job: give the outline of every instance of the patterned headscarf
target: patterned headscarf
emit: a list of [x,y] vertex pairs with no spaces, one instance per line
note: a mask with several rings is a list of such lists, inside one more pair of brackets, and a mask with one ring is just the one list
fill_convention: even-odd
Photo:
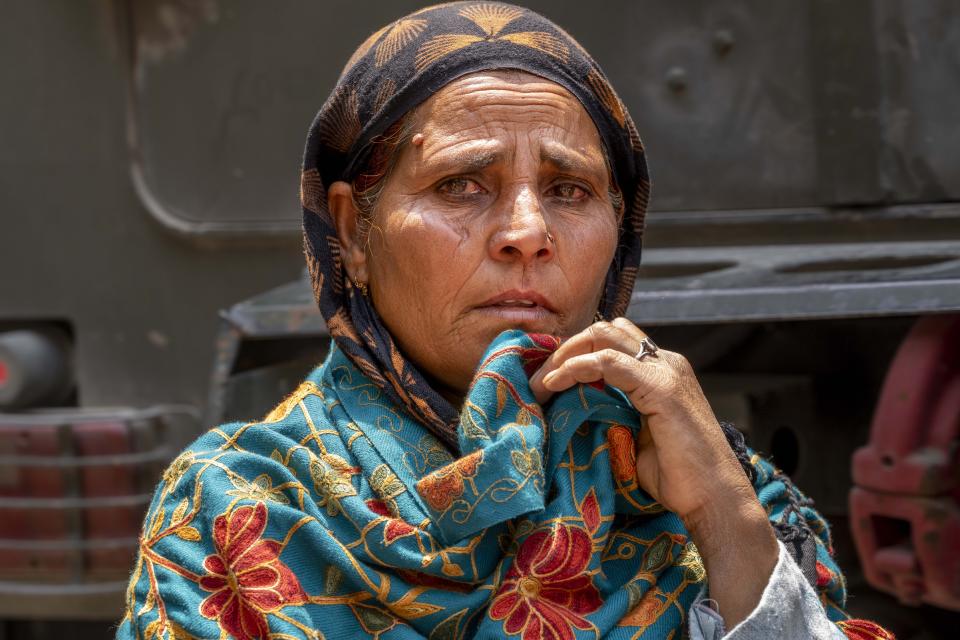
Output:
[[628,112],[596,62],[568,33],[539,14],[517,6],[492,2],[456,2],[424,8],[389,24],[371,35],[351,56],[332,93],[311,124],[305,151],[301,185],[305,255],[315,295],[332,337],[352,361],[399,406],[403,406],[451,448],[457,449],[458,410],[429,386],[422,374],[402,355],[368,299],[353,287],[342,264],[336,228],[327,206],[326,190],[334,181],[353,181],[366,167],[373,142],[395,122],[451,81],[473,72],[498,69],[523,70],[561,85],[579,100],[596,126],[615,180],[626,203],[620,213],[619,238],[616,254],[607,274],[599,311],[605,319],[623,315],[630,301],[640,257],[644,221],[649,195],[649,182],[642,143]]

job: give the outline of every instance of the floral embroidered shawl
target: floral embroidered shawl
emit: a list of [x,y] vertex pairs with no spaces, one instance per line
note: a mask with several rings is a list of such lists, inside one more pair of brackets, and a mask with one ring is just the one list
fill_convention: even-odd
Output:
[[[522,640],[588,638],[681,638],[687,611],[705,583],[704,564],[679,519],[653,502],[636,484],[633,440],[640,417],[618,390],[600,385],[577,385],[541,407],[532,397],[527,378],[559,344],[555,338],[508,330],[492,344],[482,360],[461,414],[458,432],[462,456],[454,459],[429,430],[387,399],[380,389],[334,345],[326,361],[261,422],[224,424],[199,438],[166,471],[147,516],[118,638],[414,638],[495,638],[522,634]],[[830,556],[827,525],[801,498],[769,464],[755,455],[751,460],[755,488],[772,521],[801,523],[815,531],[817,587],[831,619],[843,620],[844,582]]]

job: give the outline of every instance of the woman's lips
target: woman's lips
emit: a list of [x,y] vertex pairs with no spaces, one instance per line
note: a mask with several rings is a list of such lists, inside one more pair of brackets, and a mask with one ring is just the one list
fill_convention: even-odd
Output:
[[475,310],[488,317],[500,319],[514,324],[532,326],[532,324],[552,317],[556,312],[547,297],[537,291],[523,291],[516,289],[510,289],[489,298],[484,303],[477,306]]
[[502,292],[484,301],[480,306],[483,307],[499,305],[522,308],[537,306],[543,308],[549,312],[554,311],[554,307],[549,299],[538,291],[532,289],[528,290],[511,289]]

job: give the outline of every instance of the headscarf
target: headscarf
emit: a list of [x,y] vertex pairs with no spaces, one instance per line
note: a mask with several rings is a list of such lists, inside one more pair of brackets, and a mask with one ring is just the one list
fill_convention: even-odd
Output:
[[525,71],[559,84],[579,100],[597,127],[614,179],[624,197],[616,254],[607,274],[600,307],[602,317],[610,319],[624,314],[629,304],[640,259],[642,236],[650,188],[643,146],[629,114],[597,63],[568,33],[544,17],[524,8],[497,2],[457,2],[424,8],[397,20],[372,34],[349,59],[336,85],[310,127],[304,155],[301,188],[305,255],[316,299],[333,339],[349,358],[391,398],[455,450],[459,411],[430,386],[420,371],[400,351],[367,297],[359,294],[347,276],[341,260],[337,232],[327,206],[327,189],[334,181],[352,181],[365,167],[373,142],[395,122],[452,80],[482,70],[512,69]]

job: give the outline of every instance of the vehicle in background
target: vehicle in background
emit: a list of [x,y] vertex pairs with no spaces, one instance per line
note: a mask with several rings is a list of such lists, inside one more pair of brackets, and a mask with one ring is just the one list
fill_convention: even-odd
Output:
[[[810,0],[788,3],[533,0],[525,3],[569,29],[600,62],[634,116],[650,157],[654,186],[644,257],[628,316],[664,346],[690,358],[719,417],[733,421],[810,495],[833,524],[836,551],[849,576],[854,614],[878,619],[904,638],[940,637],[960,619],[960,473],[960,154],[960,83],[960,8],[943,0]],[[143,512],[165,463],[189,440],[217,421],[259,419],[325,356],[329,338],[302,268],[297,192],[299,155],[307,127],[350,53],[372,30],[422,4],[417,2],[224,3],[216,0],[51,0],[3,5],[1,85],[13,100],[0,101],[4,145],[0,149],[0,542],[0,638],[101,637],[118,617]]]

